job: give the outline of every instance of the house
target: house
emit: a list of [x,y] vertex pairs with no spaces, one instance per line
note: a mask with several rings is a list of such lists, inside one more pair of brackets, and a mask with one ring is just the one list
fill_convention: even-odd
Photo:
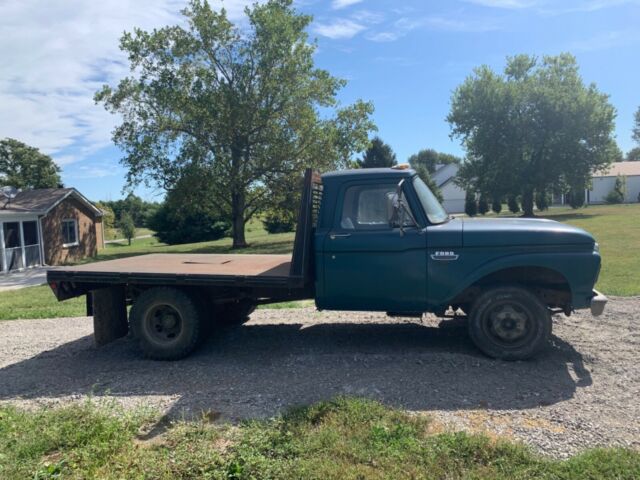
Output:
[[98,249],[104,246],[102,222],[102,212],[74,188],[58,188],[56,189],[40,189],[20,191],[15,195],[7,196],[0,195],[0,249],[1,271],[5,273],[41,265],[58,265],[96,255]]
[[455,163],[436,166],[436,171],[432,174],[432,178],[442,193],[443,199],[443,206],[447,212],[451,214],[464,213],[465,209],[465,199],[466,191],[455,183],[455,179],[460,168],[460,164]]
[[591,189],[586,192],[586,202],[589,204],[599,204],[606,203],[605,197],[614,189],[616,179],[618,175],[626,176],[626,188],[625,203],[632,203],[640,201],[639,197],[640,193],[640,161],[631,161],[627,162],[617,162],[612,164],[608,169],[603,172],[596,172],[593,176]]

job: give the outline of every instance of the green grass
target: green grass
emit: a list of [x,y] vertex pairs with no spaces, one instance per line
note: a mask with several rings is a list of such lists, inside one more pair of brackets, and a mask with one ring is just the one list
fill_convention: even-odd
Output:
[[142,478],[165,479],[209,478],[220,479],[339,479],[398,478],[547,479],[637,479],[640,475],[640,452],[618,448],[591,450],[565,461],[547,459],[537,456],[524,446],[479,435],[447,432],[424,416],[409,415],[368,400],[340,399],[293,410],[281,417],[265,421],[249,421],[236,426],[211,423],[206,416],[198,421],[172,423],[161,418],[156,427],[149,423],[153,415],[148,411],[128,413],[111,404],[99,405],[89,401],[84,404],[29,412],[6,406],[0,408],[0,477],[4,479],[43,478]]
[[86,315],[86,305],[84,297],[76,298],[62,302],[58,302],[48,285],[29,287],[18,290],[4,292],[0,293],[0,320],[27,319],[70,317],[82,316]]
[[[547,218],[566,223],[582,228],[593,234],[600,245],[603,262],[597,288],[607,294],[623,296],[640,295],[640,238],[640,204],[628,204],[624,205],[597,205],[575,210],[563,207],[552,208],[547,211],[536,213],[540,217]],[[500,216],[514,216],[510,212],[502,212]]]
[[[124,238],[122,234],[119,229],[106,229],[104,233],[105,240],[113,240],[120,239]],[[151,230],[147,228],[136,228],[136,236],[151,235],[155,233]]]

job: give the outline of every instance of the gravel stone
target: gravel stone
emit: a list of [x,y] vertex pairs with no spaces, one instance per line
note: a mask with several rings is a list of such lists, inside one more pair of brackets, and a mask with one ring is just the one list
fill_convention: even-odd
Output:
[[469,340],[463,320],[442,320],[430,315],[420,319],[391,318],[379,313],[317,312],[313,309],[257,310],[245,326],[217,331],[195,354],[178,362],[157,362],[142,358],[133,339],[125,338],[98,349],[93,345],[91,317],[0,322],[0,403],[10,403],[28,408],[82,401],[88,397],[114,399],[126,407],[154,405],[173,418],[201,416],[202,412],[227,421],[274,416],[289,407],[345,395],[366,397],[434,419],[434,428],[474,431],[524,442],[543,454],[563,459],[589,447],[617,445],[640,449],[640,363],[640,297],[613,297],[600,318],[581,310],[570,317],[554,316],[554,334],[548,347],[534,360],[518,362],[495,361],[482,355]]

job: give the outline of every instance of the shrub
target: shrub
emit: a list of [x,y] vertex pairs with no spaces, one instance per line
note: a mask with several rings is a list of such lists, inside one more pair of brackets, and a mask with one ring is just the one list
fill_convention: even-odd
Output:
[[624,203],[626,194],[626,177],[624,176],[618,175],[616,179],[614,187],[612,191],[605,197],[605,201],[610,204],[615,204]]
[[543,211],[548,210],[551,201],[550,197],[546,192],[542,191],[542,192],[536,192],[535,203],[538,210]]
[[148,224],[156,233],[156,237],[162,242],[169,244],[191,243],[215,240],[224,237],[231,226],[230,222],[219,217],[208,214],[196,210],[176,208],[172,202],[165,202],[149,220]]
[[509,195],[508,197],[508,201],[507,201],[510,212],[514,213],[514,214],[519,212],[520,208],[517,197],[514,195]]
[[131,245],[131,240],[135,237],[136,233],[136,229],[133,218],[129,212],[126,211],[121,214],[121,216],[118,222],[118,227],[122,234],[124,238],[128,239],[128,244]]
[[465,197],[465,212],[468,216],[472,217],[477,214],[477,209],[476,194],[468,190]]
[[271,234],[289,232],[294,231],[296,225],[295,216],[291,210],[287,211],[279,210],[270,210],[265,215],[262,222],[266,231]]
[[492,203],[491,208],[494,213],[498,214],[501,212],[502,208],[502,199],[498,197],[494,197],[492,201]]
[[567,194],[567,200],[569,204],[573,209],[577,209],[583,207],[585,202],[584,188],[579,187],[569,191]]
[[485,195],[481,195],[478,202],[478,211],[481,215],[485,215],[489,210],[489,205]]

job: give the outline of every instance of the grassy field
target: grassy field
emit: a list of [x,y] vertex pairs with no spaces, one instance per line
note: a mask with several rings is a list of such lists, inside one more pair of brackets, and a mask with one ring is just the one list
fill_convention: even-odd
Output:
[[[113,240],[120,239],[124,238],[122,234],[119,229],[106,229],[104,233],[105,240]],[[136,228],[136,236],[150,235],[154,233],[153,231],[147,228]]]
[[447,432],[424,416],[408,415],[368,400],[339,399],[294,410],[281,417],[266,421],[252,421],[235,426],[213,423],[206,415],[201,421],[172,423],[161,419],[158,427],[151,427],[157,418],[151,411],[124,412],[113,405],[97,405],[88,401],[85,405],[27,412],[6,406],[0,408],[0,477],[4,479],[97,478],[152,478],[157,479],[200,478],[231,479],[363,479],[367,478],[580,479],[640,479],[640,452],[621,449],[603,449],[589,451],[565,461],[542,459],[523,446],[482,436]]

